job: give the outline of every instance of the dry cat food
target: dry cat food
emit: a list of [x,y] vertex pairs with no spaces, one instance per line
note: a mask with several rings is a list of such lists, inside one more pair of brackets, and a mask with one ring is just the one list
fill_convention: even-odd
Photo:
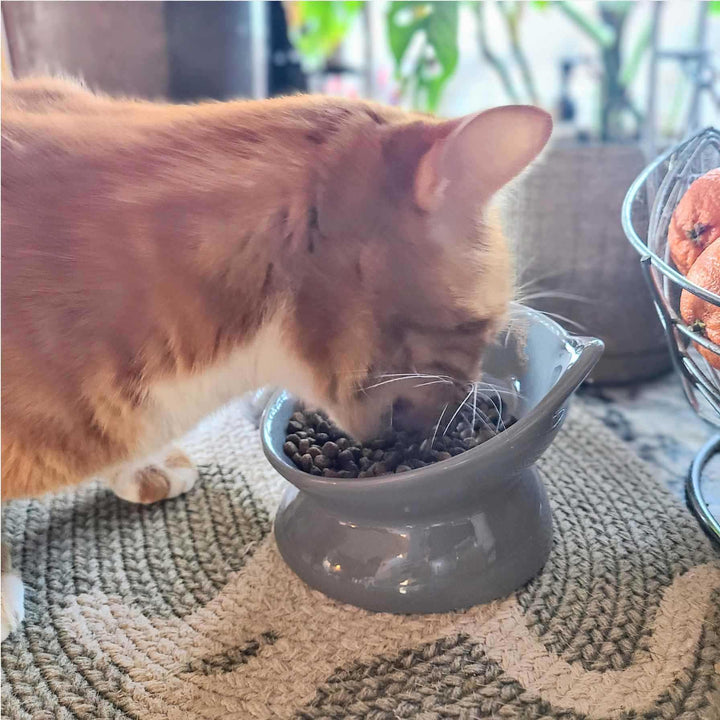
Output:
[[409,471],[458,455],[482,443],[512,425],[517,420],[502,407],[502,415],[491,401],[478,398],[474,420],[470,409],[467,413],[458,413],[448,426],[440,423],[434,434],[421,434],[392,430],[385,431],[376,439],[362,444],[349,438],[320,411],[302,409],[295,412],[289,421],[283,450],[298,468],[313,475],[334,478],[365,478]]

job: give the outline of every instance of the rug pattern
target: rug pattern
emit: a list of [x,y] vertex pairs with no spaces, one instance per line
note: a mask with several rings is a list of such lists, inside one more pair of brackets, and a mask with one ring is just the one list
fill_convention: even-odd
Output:
[[546,567],[536,579],[507,599],[461,612],[428,616],[374,614],[337,603],[306,587],[283,565],[269,533],[283,483],[263,458],[256,431],[236,403],[211,418],[186,440],[186,448],[202,468],[202,483],[186,496],[148,508],[125,504],[97,483],[43,501],[13,502],[4,510],[3,525],[27,588],[27,622],[2,647],[2,714],[9,718],[262,718],[423,718],[645,718],[720,719],[720,558],[683,506],[652,477],[653,472],[578,404],[540,465],[552,503],[555,524],[554,547]]

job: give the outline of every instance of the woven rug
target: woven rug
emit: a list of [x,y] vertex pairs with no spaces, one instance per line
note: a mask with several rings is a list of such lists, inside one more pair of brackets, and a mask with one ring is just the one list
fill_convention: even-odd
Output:
[[606,428],[578,405],[540,465],[554,507],[555,539],[551,557],[540,576],[509,598],[462,612],[428,616],[377,615],[331,601],[308,588],[283,565],[271,537],[271,520],[283,483],[263,459],[257,432],[235,404],[212,418],[187,439],[186,447],[203,468],[203,480],[189,495],[151,507],[127,505],[96,484],[40,502],[17,502],[5,508],[4,526],[27,588],[27,620],[22,630],[2,644],[2,713],[7,718],[238,718],[485,718],[720,718],[720,561],[688,512],[652,478],[652,473]]
[[[576,399],[594,416],[598,418],[641,458],[647,462],[665,485],[669,487],[677,497],[684,498],[684,487],[690,465],[699,450],[717,430],[701,419],[691,407],[684,395],[680,379],[675,372],[661,378],[640,384],[613,388],[589,385],[582,387]],[[720,503],[720,472],[716,461],[705,467],[705,476],[712,482],[705,488],[711,490],[708,499],[716,498]]]

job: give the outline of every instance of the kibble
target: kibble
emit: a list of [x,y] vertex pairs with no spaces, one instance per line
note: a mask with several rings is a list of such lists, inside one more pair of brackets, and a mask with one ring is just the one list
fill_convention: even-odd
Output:
[[338,454],[337,459],[337,463],[342,466],[354,461],[354,456],[349,447]]
[[403,431],[387,430],[371,441],[361,444],[350,439],[321,412],[296,410],[288,423],[283,451],[298,468],[313,475],[336,479],[369,478],[390,474],[400,474],[455,457],[479,445],[513,424],[517,420],[504,409],[501,414],[490,401],[479,400],[474,420],[459,413],[456,421],[433,437],[421,436]]
[[314,463],[318,468],[323,469],[329,469],[332,463],[331,459],[322,454],[317,454],[314,459]]

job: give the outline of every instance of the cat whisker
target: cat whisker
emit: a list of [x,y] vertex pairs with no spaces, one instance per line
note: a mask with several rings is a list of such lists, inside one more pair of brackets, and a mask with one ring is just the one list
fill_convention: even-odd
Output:
[[397,377],[381,381],[368,386],[364,386],[362,389],[365,391],[396,382],[414,379],[417,376],[412,375]]
[[[506,427],[502,418],[502,398],[497,388],[484,382],[484,384],[489,388],[497,395],[498,400],[497,404],[489,395],[482,394],[481,397],[492,405],[495,409],[498,415],[498,422],[496,426],[496,430],[499,430],[501,424],[503,425],[503,429]],[[483,417],[489,426],[490,423],[489,418]],[[477,386],[483,383],[477,383],[476,383]],[[475,404],[477,406],[477,400]]]
[[430,380],[433,382],[453,383],[453,380],[447,376],[435,375],[429,374],[413,373],[411,374],[396,374],[385,376],[381,375],[377,377],[385,377],[389,378],[362,388],[365,390],[376,388],[384,385],[405,380],[419,379],[424,380]]
[[564,322],[574,327],[582,332],[587,332],[587,328],[583,324],[578,322],[559,313],[551,312],[547,311],[543,311],[543,314],[547,315],[553,318]]
[[529,301],[545,298],[570,300],[585,303],[591,303],[590,299],[586,297],[563,291],[558,291],[549,290],[545,291],[542,291],[516,297],[516,301],[523,304]]
[[472,409],[473,411],[471,427],[473,428],[475,427],[475,423],[477,407],[477,383],[473,383],[473,407]]
[[449,404],[447,402],[444,406],[436,425],[435,426],[431,441],[430,442],[430,448],[432,448],[436,437],[437,433],[439,427],[445,412]]
[[380,378],[403,377],[432,378],[441,378],[449,380],[454,380],[450,376],[438,374],[431,374],[415,372],[405,373],[383,374],[376,376]]
[[465,403],[469,398],[473,391],[471,390],[465,397],[458,406],[458,407],[448,423],[447,424],[443,433],[443,437],[446,434],[449,428]]
[[498,402],[498,422],[496,428],[499,431],[501,424],[503,430],[505,429],[504,422],[502,414],[503,408],[503,403],[501,394],[497,392]]
[[[500,404],[496,404],[494,400],[488,395],[484,395],[483,398],[492,405],[495,409],[498,415],[498,421],[495,429],[499,431],[501,423],[504,430],[504,424],[502,420],[502,400],[500,395],[501,394],[497,393],[498,403]],[[489,418],[488,421],[489,424]]]
[[503,345],[505,349],[507,349],[509,341],[513,334],[512,332],[513,326],[513,321],[514,320],[510,319],[506,326],[505,331],[505,336]]
[[[473,409],[475,413],[475,420],[472,425],[474,430],[474,422],[479,418],[482,423],[485,427],[492,427],[488,417],[480,410],[476,406]],[[467,415],[463,414],[465,421],[469,423],[470,421]]]
[[[499,393],[511,397],[516,397],[521,399],[525,398],[524,394],[514,389],[511,390],[498,387],[489,383],[481,381],[477,381],[472,384],[479,388],[487,389],[497,394]],[[485,397],[483,394],[481,397]]]
[[[545,310],[540,311],[545,315],[560,320],[569,324],[575,327],[581,331],[586,333],[586,328],[580,323],[559,313],[557,313]],[[506,335],[506,343],[509,336],[509,332],[507,337]],[[511,315],[514,310],[511,309]]]
[[[527,279],[515,286],[516,293],[521,293],[536,286],[541,282],[562,276],[564,272],[558,271],[550,272],[543,275]],[[524,273],[519,271],[518,275],[522,275]]]
[[492,391],[494,393],[500,393],[509,396],[515,396],[519,394],[516,391],[499,388],[491,384],[480,381],[477,381],[469,384],[470,387],[476,386],[476,387]]
[[[368,375],[367,371],[360,370],[358,371],[346,371],[334,373],[338,377],[346,377],[359,376],[367,379],[372,378],[377,378],[398,377],[403,376],[414,377],[419,374],[424,376],[425,374],[412,371],[405,373],[384,373]],[[432,374],[428,374],[428,376],[436,377],[440,377],[440,375]],[[449,378],[449,376],[444,376]]]
[[449,380],[441,379],[436,380],[418,384],[413,386],[413,389],[438,384],[453,384],[453,382]]

